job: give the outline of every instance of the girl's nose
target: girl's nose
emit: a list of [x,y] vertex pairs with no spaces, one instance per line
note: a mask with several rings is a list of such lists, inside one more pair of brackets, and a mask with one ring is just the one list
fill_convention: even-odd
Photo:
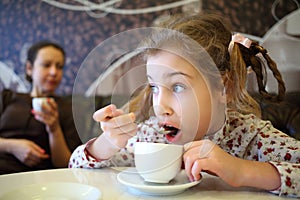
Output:
[[163,116],[168,116],[173,114],[173,110],[171,106],[172,98],[172,94],[169,90],[165,88],[161,88],[159,94],[158,93],[156,97],[153,97],[154,103],[153,101],[154,110],[156,114],[156,115]]

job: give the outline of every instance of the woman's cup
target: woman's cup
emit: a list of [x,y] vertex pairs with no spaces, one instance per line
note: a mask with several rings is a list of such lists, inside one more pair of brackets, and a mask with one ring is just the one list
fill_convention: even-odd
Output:
[[143,177],[145,181],[149,182],[162,183],[167,183],[171,181],[180,172],[182,164],[183,146],[181,145],[169,144],[157,143],[137,142],[135,148],[135,165],[138,173]]
[[32,99],[32,106],[35,111],[41,112],[42,110],[42,104],[47,104],[48,99],[52,99],[48,97],[36,97]]

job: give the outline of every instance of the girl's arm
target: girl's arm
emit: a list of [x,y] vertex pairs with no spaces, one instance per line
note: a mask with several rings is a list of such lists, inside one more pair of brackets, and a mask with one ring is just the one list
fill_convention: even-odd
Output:
[[[274,190],[280,187],[281,183],[279,174],[276,168],[271,164],[266,162],[250,161],[235,157],[229,154],[224,151],[218,146],[208,140],[204,140],[200,141],[196,141],[189,145],[186,150],[184,157],[185,169],[188,176],[191,181],[200,179],[200,171],[208,171],[213,173],[217,175],[226,182],[234,187],[247,186],[268,190]],[[212,147],[209,152],[202,152],[198,150],[205,145]],[[205,156],[201,156],[202,153]]]
[[95,138],[87,142],[87,143],[80,146],[72,153],[69,163],[69,168],[88,168],[92,169],[99,168],[110,167],[115,166],[113,167],[128,166],[134,166],[134,162],[133,149],[129,148],[130,147],[124,148],[122,149],[115,154],[110,158],[105,160],[98,159],[91,155],[87,149],[87,146],[89,146],[97,139]]

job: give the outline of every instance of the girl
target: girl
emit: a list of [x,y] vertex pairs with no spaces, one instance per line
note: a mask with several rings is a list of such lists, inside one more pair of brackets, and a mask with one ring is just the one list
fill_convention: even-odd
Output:
[[[274,62],[270,58],[265,50],[256,43],[239,35],[232,36],[231,32],[219,17],[211,15],[199,15],[195,16],[183,17],[171,19],[160,29],[155,30],[148,41],[143,45],[146,61],[148,84],[129,104],[130,113],[125,115],[123,110],[110,105],[95,112],[93,118],[100,123],[103,132],[100,136],[77,148],[70,159],[69,167],[99,168],[109,166],[134,166],[133,148],[134,143],[140,141],[173,143],[184,144],[185,148],[184,159],[185,172],[191,181],[201,179],[200,171],[207,171],[216,175],[232,186],[249,186],[263,189],[283,195],[300,197],[300,142],[275,129],[268,121],[263,121],[259,118],[260,114],[259,106],[249,95],[246,90],[246,81],[247,73],[251,68],[256,74],[260,93],[266,98],[273,99],[281,99],[285,92],[284,84]],[[264,87],[264,80],[263,65],[259,60],[263,57],[278,81],[278,96],[268,94]],[[145,122],[136,125],[136,120]],[[155,117],[149,114],[153,110]]]
[[[55,91],[59,85],[62,78],[65,59],[65,52],[60,46],[52,42],[46,41],[40,41],[31,46],[28,52],[26,66],[26,77],[32,84],[32,88],[30,94],[16,93],[10,90],[4,90],[0,96],[0,174],[4,174],[17,172],[60,167],[66,167],[72,151],[81,143],[80,139],[75,128],[71,110],[71,105],[55,95]],[[54,97],[48,100],[47,104],[42,104],[42,111],[38,111],[32,110],[32,97]]]

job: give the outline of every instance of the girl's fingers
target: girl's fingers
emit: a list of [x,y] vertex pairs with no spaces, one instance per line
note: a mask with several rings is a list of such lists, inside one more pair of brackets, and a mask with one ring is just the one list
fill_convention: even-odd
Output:
[[112,118],[120,115],[123,114],[123,111],[116,108],[117,107],[113,104],[112,104],[110,105],[109,105],[96,111],[93,115],[93,118],[94,120],[99,122],[106,121]]
[[209,159],[203,158],[202,159],[195,156],[190,156],[184,161],[185,167],[185,171],[190,181],[193,181],[200,180],[201,176],[201,171],[205,171],[208,160]]
[[183,157],[185,166],[185,170],[187,175],[188,176],[190,181],[192,181],[199,180],[201,177],[200,173],[202,170],[206,170],[209,159],[208,159],[215,146],[215,143],[214,143],[209,140],[200,140],[202,141],[197,141],[188,143],[184,145],[185,152]]
[[[120,116],[112,118],[112,119],[107,120],[103,122],[101,122],[101,129],[104,131],[111,131],[115,132],[115,130],[119,130],[123,133],[127,131],[132,131],[130,130],[135,129],[136,125],[134,122],[135,120],[135,116],[133,113],[129,113],[129,114],[120,115]],[[130,127],[134,127],[135,128],[130,128]]]
[[209,157],[210,152],[213,151],[213,150],[216,145],[216,144],[209,140],[205,139],[203,140],[197,141],[188,143],[184,145],[184,147],[185,151],[189,151],[193,149],[197,149],[197,152],[194,153],[197,153],[199,158],[204,158]]
[[189,151],[185,153],[183,157],[185,168],[186,173],[190,181],[194,181],[194,178],[192,174],[192,170],[194,163],[197,159],[198,158],[197,156],[197,152],[196,154],[197,149],[195,147],[194,149],[190,149]]
[[130,113],[128,114],[124,114],[117,117],[115,117],[109,120],[109,123],[114,124],[115,127],[119,127],[126,126],[128,124],[134,123],[135,119],[135,117],[134,113]]
[[201,146],[204,144],[209,143],[213,143],[209,140],[207,139],[203,139],[205,140],[194,141],[187,143],[184,145],[184,150],[187,151],[190,149]]
[[202,167],[203,165],[202,166],[203,160],[201,159],[197,159],[194,163],[191,170],[191,176],[192,176],[194,181],[196,181],[200,180],[201,176]]
[[131,137],[135,135],[137,131],[137,125],[134,123],[130,123],[125,125],[124,125],[120,127],[115,127],[114,129],[110,129],[110,131],[107,131],[109,136],[112,137],[117,137],[121,135],[128,135],[128,137]]

